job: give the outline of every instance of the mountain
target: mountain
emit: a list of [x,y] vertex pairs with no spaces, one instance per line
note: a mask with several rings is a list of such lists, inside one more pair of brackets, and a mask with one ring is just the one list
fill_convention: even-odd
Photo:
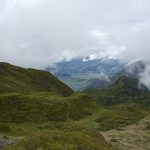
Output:
[[104,89],[90,89],[86,91],[85,92],[97,100],[104,105],[110,105],[122,103],[129,101],[134,101],[138,100],[135,98],[138,98],[139,100],[140,102],[140,98],[143,99],[143,96],[148,93],[149,93],[149,91],[146,86],[142,85],[139,86],[139,82],[137,78],[130,77],[124,76],[120,76],[111,86]]
[[123,76],[121,75],[132,77],[139,78],[139,74],[143,72],[144,72],[144,71],[146,67],[146,62],[145,62],[141,60],[137,60],[139,61],[135,61],[128,64],[120,71],[115,75],[119,76]]
[[137,60],[139,61],[136,61],[129,63],[122,68],[122,70],[118,71],[118,72],[106,75],[106,77],[105,78],[97,79],[89,80],[91,81],[89,85],[87,86],[86,90],[91,89],[102,89],[106,88],[110,86],[114,83],[115,83],[116,80],[123,76],[129,77],[132,78],[137,78],[135,79],[139,80],[139,74],[143,72],[144,72],[146,65],[146,63],[141,60]]
[[113,78],[112,80],[110,75],[107,76],[106,74],[106,77],[101,78],[97,78],[88,80],[89,84],[86,86],[85,90],[92,89],[104,89],[111,85],[113,81]]
[[45,69],[50,72],[51,72],[63,81],[69,86],[75,90],[80,91],[91,89],[102,89],[107,88],[107,87],[112,85],[119,77],[123,76],[127,76],[135,78],[135,76],[138,80],[139,76],[139,73],[143,72],[146,64],[141,60],[131,62],[127,64],[115,59],[108,59],[88,60],[87,58],[86,62],[83,58],[78,58],[67,62],[65,61],[57,63],[54,66],[56,67],[49,67]]
[[65,96],[69,96],[70,95],[73,93],[72,89],[71,89],[51,74],[45,71],[43,71],[32,69],[26,69],[8,64],[9,63],[0,63],[0,91],[1,93],[14,92],[24,93],[37,92],[55,92]]
[[119,77],[115,83],[111,86],[106,89],[108,90],[106,90],[109,95],[116,96],[133,96],[141,94],[145,92],[148,92],[148,89],[143,85],[142,84],[140,88],[139,85],[139,84],[137,79],[135,78],[133,78],[125,76],[120,76],[122,77]]
[[77,74],[92,73],[99,74],[103,73],[104,74],[108,74],[116,72],[118,72],[118,70],[121,70],[124,65],[125,64],[121,63],[122,62],[116,59],[105,59],[89,60],[86,61],[82,58],[75,58],[77,59],[73,59],[70,61],[64,61],[56,63],[54,68],[49,67],[49,68],[46,69],[55,73],[59,72],[68,74],[72,75]]
[[90,60],[82,58],[77,58],[70,61],[66,61],[60,62],[55,64],[54,67],[47,67],[46,70],[53,73],[55,75],[60,79],[63,81],[72,88],[77,91],[81,91],[86,89],[91,85],[92,85],[95,80],[98,80],[103,82],[103,87],[107,86],[108,82],[107,84],[108,81],[106,76],[110,74],[114,74],[114,73],[118,72],[123,69],[125,64],[119,60],[115,59],[104,59]]

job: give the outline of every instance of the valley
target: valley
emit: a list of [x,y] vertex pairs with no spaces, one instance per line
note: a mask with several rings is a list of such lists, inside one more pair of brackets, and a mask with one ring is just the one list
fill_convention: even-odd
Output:
[[103,59],[89,60],[88,57],[86,58],[79,57],[79,58],[72,59],[71,61],[64,61],[56,63],[51,67],[47,67],[45,70],[50,72],[52,73],[69,86],[74,90],[77,91],[81,91],[92,88],[104,88],[108,87],[111,83],[109,79],[113,77],[113,75],[120,71],[125,67],[126,63],[121,61],[122,60],[114,59],[107,59],[109,58]]

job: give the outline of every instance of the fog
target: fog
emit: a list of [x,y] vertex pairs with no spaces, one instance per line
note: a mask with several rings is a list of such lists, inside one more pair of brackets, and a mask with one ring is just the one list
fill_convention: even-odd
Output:
[[146,0],[93,0],[0,0],[0,61],[8,62],[25,67],[43,68],[51,65],[55,62],[65,60],[70,60],[73,58],[81,56],[90,56],[91,59],[97,59],[102,57],[115,58],[129,61],[134,59],[143,58],[149,60],[150,54],[150,41],[149,43],[150,35],[150,1]]

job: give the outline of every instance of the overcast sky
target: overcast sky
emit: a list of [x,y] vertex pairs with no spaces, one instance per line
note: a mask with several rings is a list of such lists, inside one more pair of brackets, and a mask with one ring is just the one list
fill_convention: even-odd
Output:
[[92,59],[104,57],[124,59],[132,60],[141,58],[150,59],[150,0],[0,0],[0,61],[3,61],[26,67],[42,68],[50,65],[54,62],[63,60],[64,59],[69,60],[72,58],[79,56],[88,56]]

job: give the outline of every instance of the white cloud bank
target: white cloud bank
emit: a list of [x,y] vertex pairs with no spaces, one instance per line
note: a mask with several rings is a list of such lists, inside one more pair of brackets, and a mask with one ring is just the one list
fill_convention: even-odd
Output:
[[82,0],[0,0],[0,61],[4,61],[26,67],[42,68],[50,65],[54,62],[64,59],[71,60],[73,57],[90,55],[91,59],[103,57],[126,59],[131,59],[143,58],[149,60],[150,58],[150,41],[149,43],[150,35],[150,0]]
[[150,64],[146,64],[144,71],[139,74],[139,80],[140,78],[139,83],[139,84],[143,84],[144,85],[150,90]]

